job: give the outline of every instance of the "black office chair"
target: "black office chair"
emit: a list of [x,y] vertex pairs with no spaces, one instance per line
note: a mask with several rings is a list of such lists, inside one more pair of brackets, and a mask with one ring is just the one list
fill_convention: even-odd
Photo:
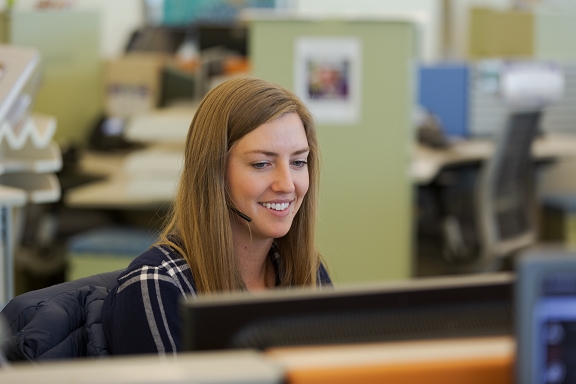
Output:
[[[538,132],[538,126],[541,115],[541,111],[511,113],[506,125],[496,138],[495,151],[492,157],[481,166],[475,190],[474,202],[475,220],[474,224],[478,247],[475,253],[464,252],[463,242],[455,236],[445,238],[446,252],[455,272],[473,272],[499,270],[504,262],[513,254],[535,243],[537,236],[537,203],[535,186],[534,163],[531,153],[532,144]],[[457,227],[456,234],[463,229]],[[446,217],[445,221],[454,218]]]
[[479,183],[477,206],[477,216],[479,220],[479,228],[483,246],[480,262],[484,264],[498,263],[501,259],[535,243],[537,236],[537,206],[534,164],[531,152],[532,143],[537,135],[541,111],[518,113],[511,115],[506,126],[497,141],[494,155],[483,169]]
[[26,360],[32,362],[51,359],[87,357],[103,357],[109,354],[101,323],[101,310],[103,302],[109,291],[116,285],[121,270],[100,274],[25,293],[14,298],[6,305],[0,313],[7,328],[0,331],[0,351],[9,361]]

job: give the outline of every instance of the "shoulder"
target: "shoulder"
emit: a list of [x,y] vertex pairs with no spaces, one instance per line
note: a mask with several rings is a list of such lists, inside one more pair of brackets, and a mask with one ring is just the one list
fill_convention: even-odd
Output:
[[115,286],[105,300],[102,310],[102,325],[112,354],[155,353],[164,354],[180,349],[179,333],[180,323],[178,314],[179,304],[183,296],[194,295],[196,291],[193,276],[185,259],[168,247],[155,246],[136,258],[120,275]]
[[182,294],[195,293],[195,283],[187,261],[179,254],[170,248],[165,246],[154,246],[133,260],[127,268],[119,275],[117,288],[118,292],[135,283],[142,284],[143,281],[156,281],[174,285],[178,287]]
[[185,259],[179,254],[177,252],[166,246],[157,246],[152,247],[133,260],[125,271],[127,272],[147,266],[149,267],[170,268],[176,266],[187,266]]
[[317,286],[331,286],[333,285],[328,272],[324,265],[325,264],[320,264],[320,267],[318,268],[317,275]]

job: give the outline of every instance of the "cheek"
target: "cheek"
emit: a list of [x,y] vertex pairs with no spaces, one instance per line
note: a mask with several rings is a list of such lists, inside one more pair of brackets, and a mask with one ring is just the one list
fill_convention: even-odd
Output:
[[238,176],[238,172],[236,172],[233,165],[229,165],[227,169],[226,176],[226,187],[228,192],[236,204],[238,203],[237,199],[242,195],[243,187],[244,189],[242,178]]
[[238,203],[249,193],[244,182],[241,178],[231,178],[228,186],[228,190],[230,194],[230,196],[234,199],[236,203]]
[[309,189],[309,176],[307,172],[306,173],[299,177],[298,179],[294,180],[295,182],[295,186],[297,194],[301,201]]
[[251,177],[245,174],[241,175],[236,175],[229,178],[228,190],[235,203],[241,205],[248,200],[251,201],[259,197],[265,189],[265,180],[255,177]]
[[299,180],[294,180],[295,182],[296,193],[298,198],[296,208],[294,212],[294,217],[298,211],[299,211],[309,187],[309,178],[307,172],[304,177],[297,179]]

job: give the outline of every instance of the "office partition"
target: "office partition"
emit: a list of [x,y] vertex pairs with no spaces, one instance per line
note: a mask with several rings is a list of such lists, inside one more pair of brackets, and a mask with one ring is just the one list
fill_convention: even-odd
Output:
[[12,44],[37,48],[42,56],[41,66],[43,77],[43,85],[36,98],[34,107],[35,111],[55,116],[58,121],[58,131],[54,138],[60,142],[71,142],[77,144],[86,144],[90,130],[102,111],[103,89],[101,75],[102,70],[99,49],[100,14],[96,11],[53,10],[43,11],[18,11],[11,14],[10,32]]
[[[413,133],[411,122],[415,82],[416,29],[411,21],[406,19],[331,19],[253,16],[250,21],[249,50],[254,76],[275,82],[294,90],[303,80],[302,68],[311,71],[312,62],[306,60],[306,51],[314,59],[323,60],[321,52],[325,48],[327,62],[342,54],[340,63],[350,61],[351,70],[346,77],[349,81],[349,104],[344,101],[343,112],[337,102],[328,101],[313,110],[317,118],[317,126],[322,158],[318,231],[319,247],[326,260],[332,276],[336,282],[344,282],[407,278],[411,276],[412,190],[409,171]],[[310,97],[309,101],[316,107],[324,102]],[[331,120],[331,112],[340,117]],[[314,56],[315,43],[319,53]]]

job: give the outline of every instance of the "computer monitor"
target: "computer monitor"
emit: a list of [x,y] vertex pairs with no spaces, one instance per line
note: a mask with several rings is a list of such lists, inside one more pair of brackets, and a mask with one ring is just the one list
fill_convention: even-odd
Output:
[[420,279],[401,282],[356,286],[352,285],[320,290],[302,288],[286,290],[274,290],[256,294],[245,293],[192,297],[182,301],[181,306],[183,346],[185,350],[213,350],[235,348],[254,348],[263,350],[271,347],[282,346],[354,343],[512,334],[512,289],[514,278],[511,274],[487,274],[483,275]]
[[520,258],[517,265],[516,315],[517,360],[516,371],[517,382],[522,384],[551,383],[568,383],[576,381],[576,253],[561,249],[533,250]]

